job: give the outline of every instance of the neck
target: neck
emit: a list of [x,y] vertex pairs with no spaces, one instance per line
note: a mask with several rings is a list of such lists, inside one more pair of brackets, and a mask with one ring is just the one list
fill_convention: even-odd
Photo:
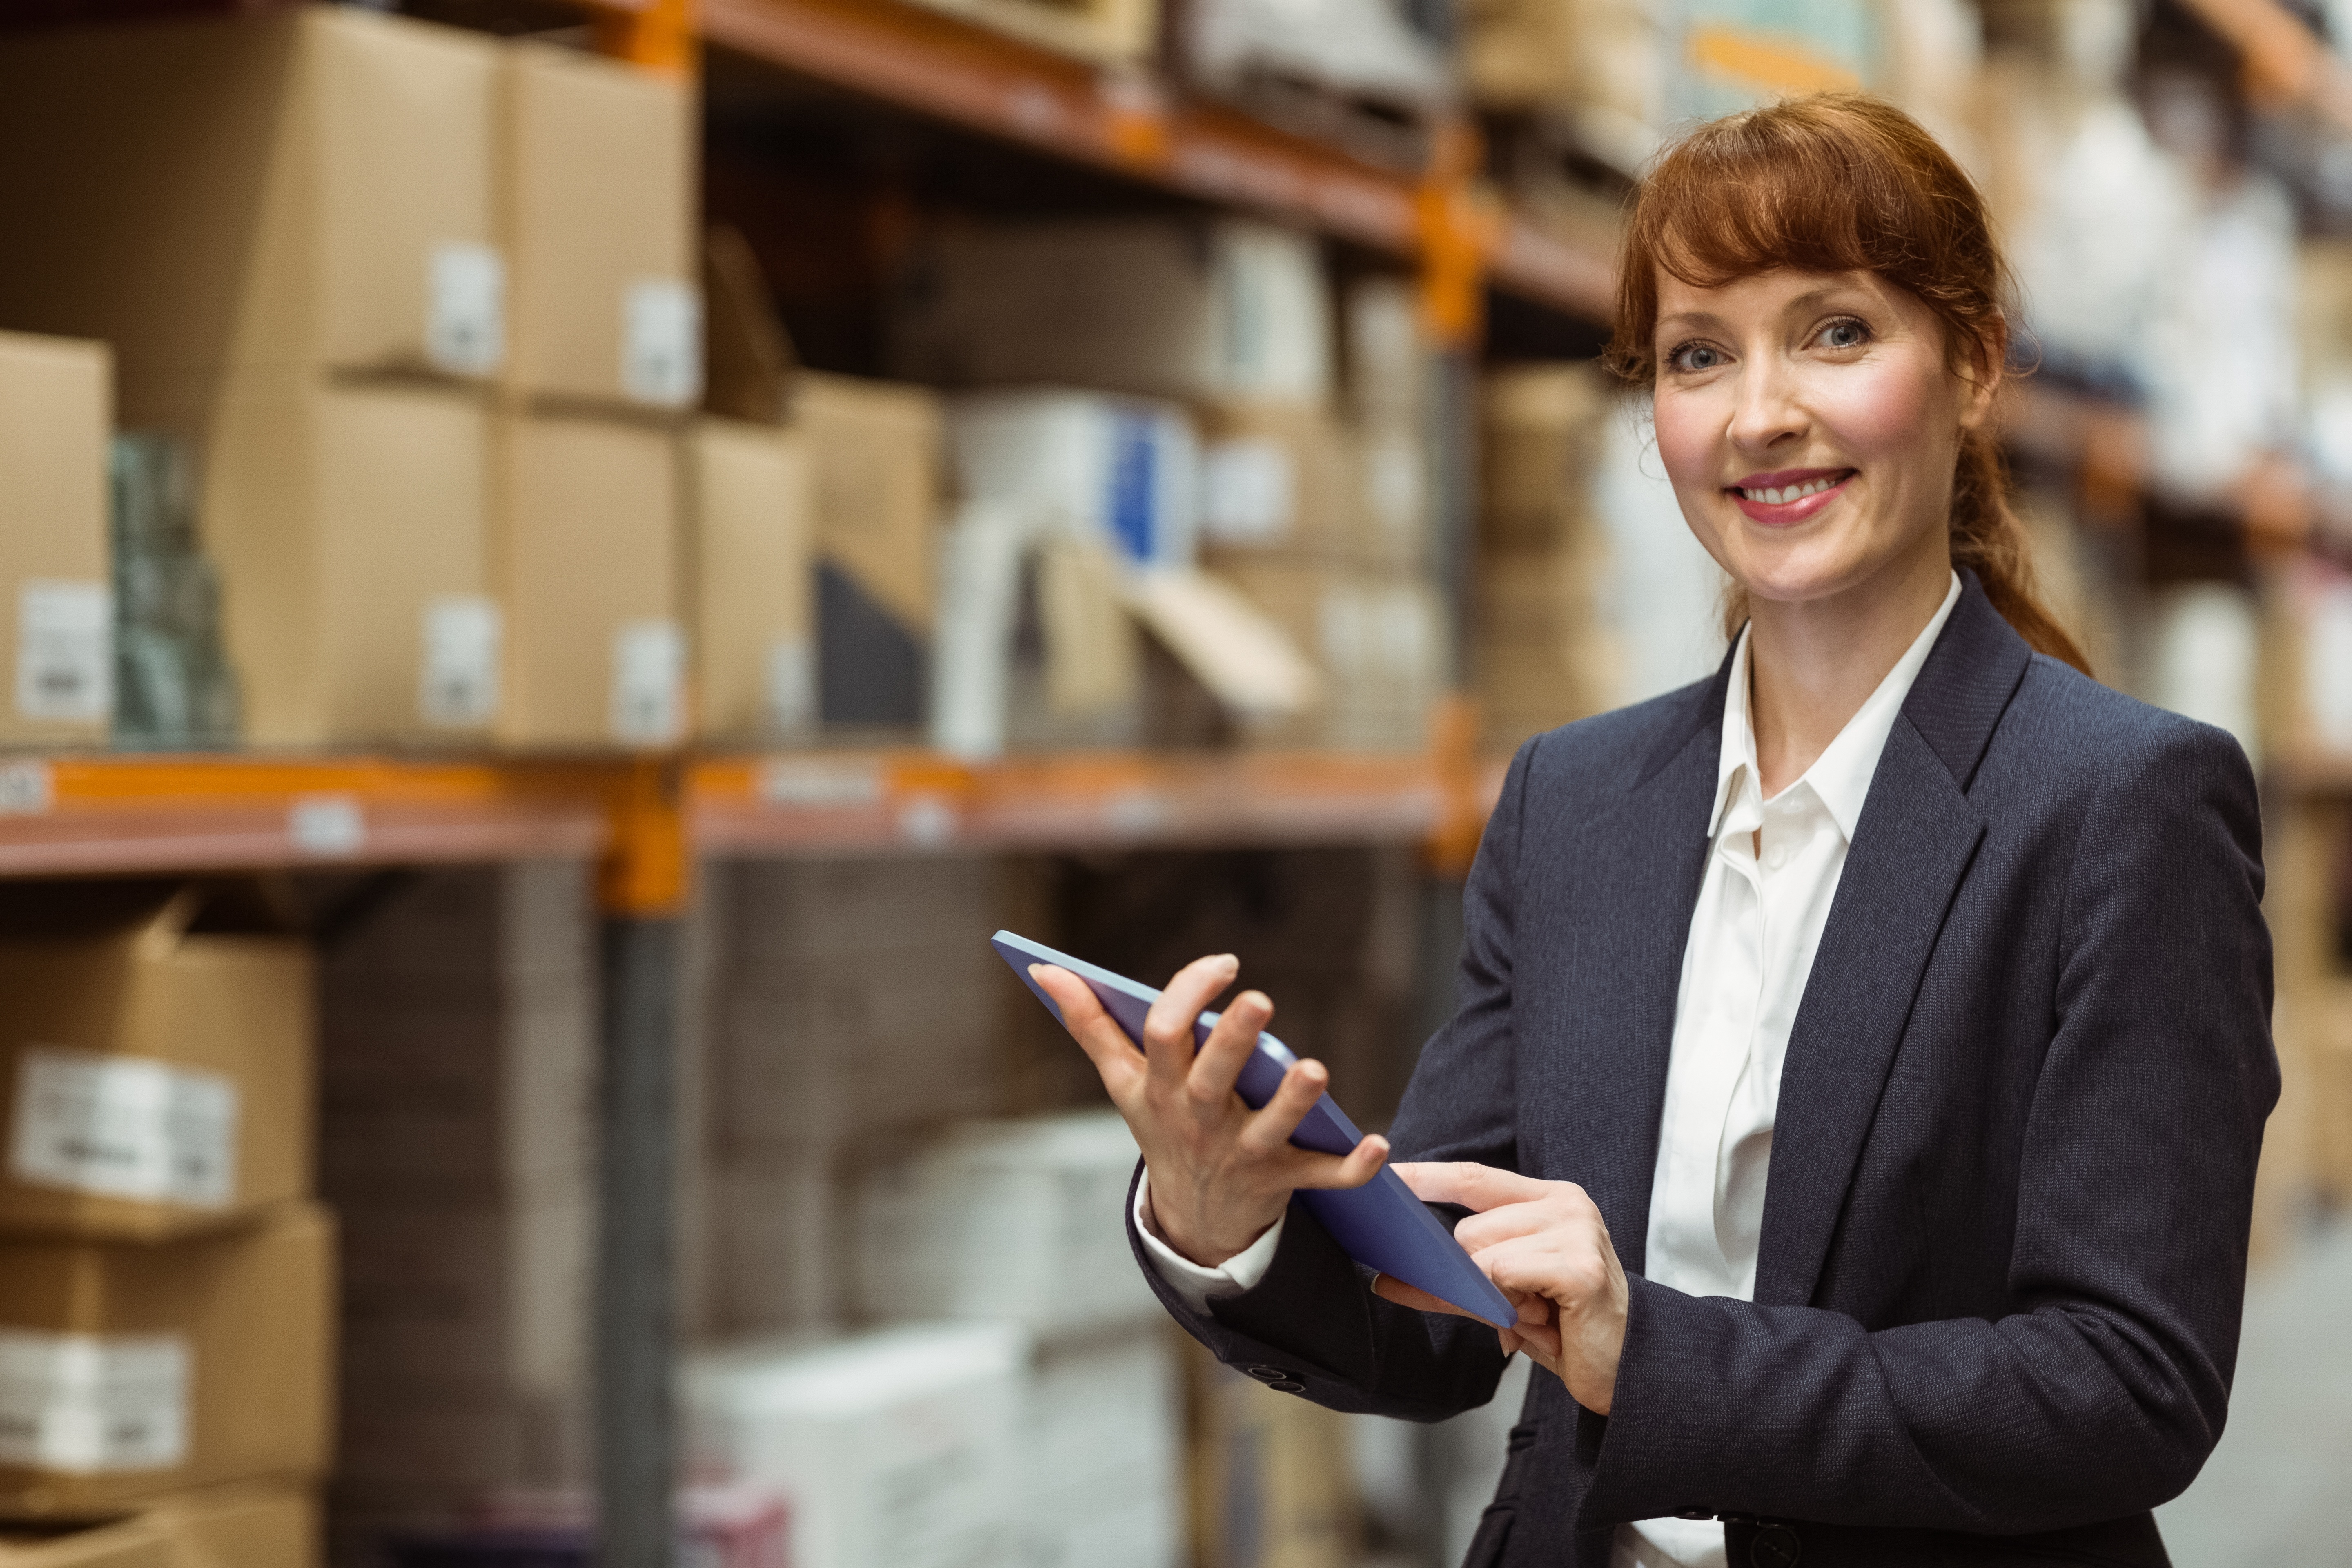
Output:
[[1769,600],[1751,595],[1748,654],[1751,723],[1756,738],[1762,794],[1768,800],[1801,778],[1848,723],[1932,619],[1949,587],[1952,568],[1948,549],[1939,538],[1934,549],[1889,566],[1867,582],[1820,599],[1798,602]]

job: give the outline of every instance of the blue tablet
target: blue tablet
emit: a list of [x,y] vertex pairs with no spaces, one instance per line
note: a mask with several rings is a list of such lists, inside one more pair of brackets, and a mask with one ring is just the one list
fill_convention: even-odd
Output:
[[[1369,1184],[1350,1190],[1302,1190],[1297,1195],[1343,1249],[1359,1263],[1406,1282],[1502,1328],[1515,1325],[1517,1317],[1507,1298],[1482,1273],[1444,1226],[1392,1170],[1384,1167]],[[1087,983],[1139,1052],[1141,1048],[1146,1014],[1160,992],[1002,930],[992,940],[993,947],[1058,1020],[1061,1011],[1028,973],[1030,964],[1042,963],[1063,968]],[[1238,1077],[1237,1091],[1254,1110],[1267,1103],[1297,1058],[1274,1036],[1263,1032]],[[1327,1093],[1311,1108],[1290,1139],[1294,1145],[1313,1151],[1345,1156],[1363,1136]],[[1196,1047],[1204,1041],[1220,1015],[1204,1011],[1195,1024]]]

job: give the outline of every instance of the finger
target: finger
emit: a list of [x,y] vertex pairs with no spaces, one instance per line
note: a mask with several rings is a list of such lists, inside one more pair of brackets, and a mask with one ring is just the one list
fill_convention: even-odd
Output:
[[1144,1043],[1150,1079],[1160,1088],[1171,1091],[1181,1087],[1192,1064],[1195,1047],[1194,1026],[1200,1013],[1233,981],[1238,972],[1238,962],[1231,953],[1199,958],[1178,972],[1146,1014]]
[[1433,1295],[1388,1275],[1381,1274],[1375,1277],[1372,1289],[1381,1298],[1419,1311],[1460,1316],[1475,1320],[1478,1315],[1462,1309]]
[[1490,1166],[1467,1162],[1402,1163],[1394,1169],[1423,1203],[1453,1203],[1481,1212],[1505,1204],[1529,1202],[1547,1194],[1557,1185]]
[[1587,1204],[1577,1203],[1559,1184],[1548,1184],[1544,1198],[1531,1202],[1507,1203],[1463,1219],[1454,1229],[1456,1241],[1472,1252],[1514,1238],[1559,1232],[1572,1232],[1578,1235],[1596,1234],[1600,1228],[1597,1215]]
[[1241,994],[1224,1010],[1193,1059],[1187,1075],[1187,1089],[1198,1103],[1213,1106],[1234,1093],[1239,1074],[1256,1046],[1259,1034],[1273,1018],[1273,1004],[1262,992],[1249,991]]
[[1342,1157],[1297,1151],[1298,1158],[1285,1179],[1292,1189],[1332,1190],[1360,1187],[1377,1175],[1391,1149],[1386,1139],[1377,1134],[1365,1136],[1347,1156]]
[[1276,1152],[1286,1145],[1302,1120],[1320,1098],[1328,1083],[1328,1070],[1318,1062],[1309,1059],[1292,1064],[1273,1097],[1244,1123],[1237,1141],[1244,1152],[1262,1156]]
[[1123,1105],[1144,1074],[1144,1063],[1123,1031],[1085,982],[1057,966],[1041,963],[1029,966],[1029,973],[1055,1001],[1066,1029],[1091,1060],[1114,1102]]

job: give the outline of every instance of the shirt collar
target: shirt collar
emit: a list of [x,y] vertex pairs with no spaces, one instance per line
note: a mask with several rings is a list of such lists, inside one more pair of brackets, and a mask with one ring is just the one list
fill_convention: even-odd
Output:
[[[1811,786],[1851,844],[1874,773],[1895,720],[1961,595],[1961,582],[1954,573],[1946,595],[1930,620],[1866,700],[1798,783]],[[1707,830],[1710,840],[1717,835],[1744,770],[1760,784],[1749,705],[1749,647],[1748,628],[1743,628],[1733,658],[1726,700],[1717,789]]]

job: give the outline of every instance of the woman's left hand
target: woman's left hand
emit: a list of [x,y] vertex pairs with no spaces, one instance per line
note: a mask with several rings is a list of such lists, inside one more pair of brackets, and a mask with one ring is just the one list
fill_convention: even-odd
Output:
[[[1577,1404],[1601,1415],[1609,1413],[1627,1321],[1629,1292],[1625,1276],[1597,1207],[1578,1184],[1544,1181],[1472,1163],[1396,1163],[1392,1168],[1423,1202],[1455,1204],[1478,1211],[1457,1226],[1454,1234],[1481,1269],[1519,1307],[1520,1324],[1502,1332],[1503,1350],[1525,1349],[1537,1363],[1561,1378]],[[1382,1275],[1373,1287],[1381,1297],[1418,1310],[1472,1315],[1404,1283]]]

